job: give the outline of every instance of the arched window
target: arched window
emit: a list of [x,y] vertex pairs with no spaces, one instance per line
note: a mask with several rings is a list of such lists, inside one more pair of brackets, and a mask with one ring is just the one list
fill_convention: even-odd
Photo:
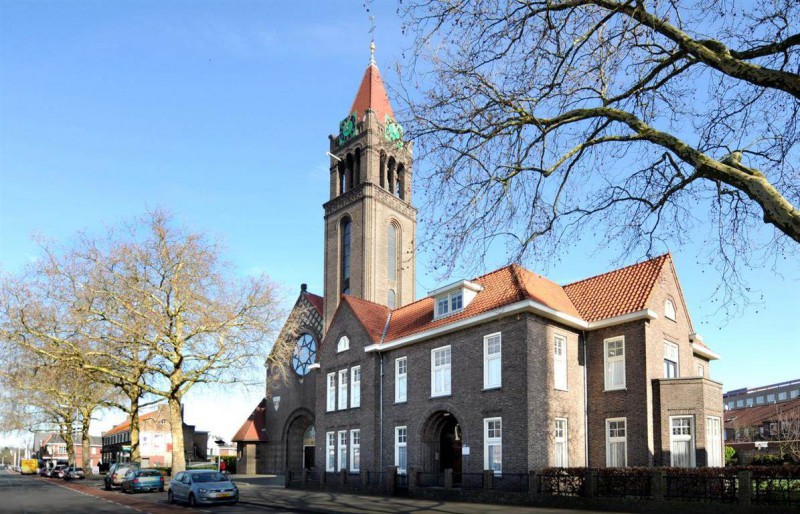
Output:
[[352,154],[348,154],[346,158],[346,170],[347,190],[353,189],[354,185],[354,163]]
[[390,193],[395,194],[395,174],[396,162],[393,157],[389,159],[388,164],[387,176],[388,184],[388,189]]
[[394,290],[389,288],[388,293],[387,304],[388,308],[393,309],[397,308],[396,307],[396,294]]
[[670,298],[665,301],[664,313],[665,317],[671,320],[676,321],[676,309],[674,303]]
[[346,179],[345,164],[342,160],[338,164],[339,188],[339,194],[343,194],[346,190]]
[[350,292],[349,284],[350,280],[350,269],[351,235],[351,221],[348,217],[342,221],[341,228],[341,292],[348,295]]
[[394,224],[390,222],[388,230],[388,238],[387,271],[387,279],[394,282],[397,278],[397,230]]
[[361,171],[361,149],[357,148],[355,152],[354,169],[354,186],[358,185],[362,182]]
[[396,177],[395,194],[398,198],[403,199],[404,197],[404,178],[405,172],[403,164],[400,164],[397,170]]
[[298,338],[292,359],[292,366],[294,370],[298,375],[303,376],[309,372],[309,367],[316,362],[317,344],[315,338],[308,333],[304,333]]
[[380,154],[380,167],[379,172],[380,176],[379,179],[380,187],[386,189],[386,155],[383,151]]

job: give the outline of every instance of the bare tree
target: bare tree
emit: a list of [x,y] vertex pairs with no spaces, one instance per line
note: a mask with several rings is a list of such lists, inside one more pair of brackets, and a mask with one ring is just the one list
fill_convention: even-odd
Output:
[[773,436],[779,445],[781,455],[789,455],[796,463],[800,463],[800,401],[795,401],[790,404],[780,407],[776,404],[775,431]]
[[800,107],[800,4],[792,0],[717,1],[573,0],[412,0],[402,8],[415,42],[404,82],[411,137],[430,168],[417,173],[428,192],[432,248],[449,272],[458,258],[482,257],[493,244],[505,245],[516,261],[533,257],[548,263],[583,234],[592,234],[618,246],[621,256],[650,254],[687,241],[693,232],[702,231],[710,261],[716,264],[729,293],[742,291],[738,269],[796,252],[800,236],[800,175],[798,171],[798,111]]
[[[30,290],[31,276],[18,280],[7,280],[5,318],[4,337],[46,358],[61,361],[92,376],[94,380],[117,386],[130,400],[131,438],[138,441],[138,410],[141,394],[164,399],[168,405],[172,437],[172,473],[185,470],[185,461],[181,402],[188,391],[197,384],[236,384],[261,382],[252,371],[260,368],[269,340],[277,333],[278,323],[283,317],[277,286],[265,276],[237,279],[228,265],[220,260],[221,246],[198,234],[176,226],[168,214],[156,210],[99,238],[83,236],[67,251],[46,250],[48,274],[33,276],[42,283],[56,282],[59,301],[49,292],[48,312],[58,312],[58,316],[31,315],[31,304],[20,291]],[[46,318],[49,323],[42,327],[31,319]]]

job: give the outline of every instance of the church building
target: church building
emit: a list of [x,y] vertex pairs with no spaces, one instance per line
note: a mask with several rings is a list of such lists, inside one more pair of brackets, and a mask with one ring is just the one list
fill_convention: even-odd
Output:
[[451,282],[417,299],[415,288],[415,209],[412,204],[413,182],[412,149],[396,120],[374,57],[364,73],[356,97],[336,136],[330,136],[330,200],[324,204],[325,243],[323,296],[311,294],[304,284],[280,340],[295,344],[288,380],[267,379],[266,396],[236,434],[239,473],[260,473],[307,469],[331,472],[385,471],[388,466],[436,473],[452,468],[454,475],[492,470],[498,475],[554,466],[723,466],[722,385],[710,379],[712,361],[719,358],[694,330],[670,254],[562,286],[520,266],[510,265],[475,278]]

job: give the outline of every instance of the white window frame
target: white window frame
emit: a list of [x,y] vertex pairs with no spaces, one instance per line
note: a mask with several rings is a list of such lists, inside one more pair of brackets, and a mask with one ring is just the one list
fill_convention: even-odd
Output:
[[350,407],[353,408],[360,407],[360,395],[361,373],[361,369],[360,365],[350,368],[350,379],[351,383],[350,394]]
[[[627,426],[627,417],[622,417],[620,418],[607,418],[606,421],[605,433],[606,437],[606,467],[627,467],[627,435],[628,431]],[[624,443],[625,454],[624,461],[621,466],[613,465],[611,461],[611,445],[615,443]],[[625,436],[616,436],[612,437],[610,433],[612,421],[614,423],[622,422],[624,424]]]
[[[466,299],[464,289],[460,289],[455,291],[435,297],[434,314],[434,319],[436,319],[458,313],[464,310]],[[461,297],[460,306],[454,309],[454,302],[459,296]]]
[[338,410],[346,410],[348,406],[348,372],[347,368],[342,370],[339,370],[338,375],[339,382],[338,387]]
[[670,299],[666,299],[664,306],[664,314],[665,318],[675,321],[677,316],[676,313],[676,307],[674,302]]
[[704,364],[698,362],[696,363],[695,364],[695,371],[696,375],[701,377],[705,377],[705,368]]
[[[484,470],[492,470],[490,459],[490,447],[499,446],[500,450],[500,469],[493,470],[495,475],[502,475],[502,439],[503,425],[501,417],[494,417],[492,418],[484,418]],[[490,436],[490,423],[499,423],[499,427],[494,430],[499,430],[500,434],[499,437],[495,435]]]
[[[568,391],[567,358],[567,337],[560,334],[555,334],[553,340],[553,348],[554,362],[553,366],[554,376],[554,389],[559,390]],[[559,353],[559,342],[561,347]]]
[[[663,347],[664,351],[664,378],[678,378],[681,376],[680,371],[680,352],[677,344],[670,341],[664,341]],[[667,368],[667,361],[675,363],[675,377],[668,377]]]
[[[625,347],[625,336],[616,336],[618,337],[609,338],[604,340],[604,365],[605,387],[605,391],[621,390],[626,388],[626,367],[625,358],[626,354]],[[621,384],[615,384],[611,383],[612,375],[609,371],[609,363],[622,362],[622,380]],[[621,342],[622,352],[622,356],[614,356],[610,360],[608,354],[609,348],[609,344]]]
[[[452,350],[450,345],[437,348],[431,350],[431,397],[438,397],[451,395],[452,389]],[[446,352],[449,356],[449,362],[445,364],[435,365],[436,355],[441,352],[442,353]],[[436,390],[436,374],[439,370],[447,380],[442,379],[442,390]]]
[[355,473],[360,473],[360,429],[354,429],[350,431],[350,457],[349,461],[350,468],[350,472]]
[[[712,416],[706,416],[706,443],[707,461],[706,465],[709,467],[721,467],[725,466],[722,446],[724,431],[721,418]],[[716,441],[712,441],[713,434],[709,433],[715,424],[719,432]]]
[[450,303],[450,299],[449,295],[444,295],[436,298],[436,318],[448,315],[449,311]]
[[326,432],[326,472],[335,472],[336,454],[335,444],[336,442],[336,436],[335,432]]
[[[568,422],[567,418],[555,418],[554,429],[554,467],[569,467],[569,443]],[[559,427],[560,423],[563,426]],[[561,446],[559,449],[559,443]]]
[[[397,426],[395,429],[395,451],[394,460],[398,475],[399,474],[405,474],[408,469],[400,467],[400,449],[405,448],[405,453],[406,467],[408,464],[408,433],[407,426]],[[404,441],[401,441],[401,432],[402,432]]]
[[337,353],[349,350],[349,339],[346,335],[342,335],[344,336],[341,336],[337,343]]
[[337,444],[337,450],[338,462],[337,471],[346,470],[347,468],[347,462],[348,436],[348,430],[343,430],[338,432]]
[[336,408],[336,372],[332,372],[327,374],[327,401],[326,408],[327,412],[333,412]]
[[[408,386],[408,364],[407,357],[403,356],[395,359],[395,403],[402,403],[407,402]],[[401,372],[401,363],[405,369]]]
[[[502,386],[502,336],[501,332],[497,332],[484,336],[483,341],[483,353],[484,389],[498,388]],[[490,366],[497,361],[498,371],[495,382],[490,382]],[[498,352],[489,354],[489,345],[496,340],[499,346]]]
[[[673,443],[676,442],[690,441],[690,463],[689,467],[696,467],[696,424],[693,416],[689,415],[681,415],[677,416],[669,416],[670,446],[670,466],[675,467],[675,454],[673,450]],[[689,419],[689,435],[675,435],[673,432],[673,422],[680,419],[683,420]]]
[[786,391],[782,391],[778,393],[778,401],[782,401],[787,399],[787,393]]

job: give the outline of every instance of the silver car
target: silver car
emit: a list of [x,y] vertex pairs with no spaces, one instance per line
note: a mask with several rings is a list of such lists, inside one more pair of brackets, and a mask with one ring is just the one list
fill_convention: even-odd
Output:
[[192,507],[203,503],[237,503],[239,499],[239,489],[229,479],[219,472],[212,470],[188,470],[177,474],[170,483],[168,495],[169,503],[173,503],[177,501],[186,502]]

